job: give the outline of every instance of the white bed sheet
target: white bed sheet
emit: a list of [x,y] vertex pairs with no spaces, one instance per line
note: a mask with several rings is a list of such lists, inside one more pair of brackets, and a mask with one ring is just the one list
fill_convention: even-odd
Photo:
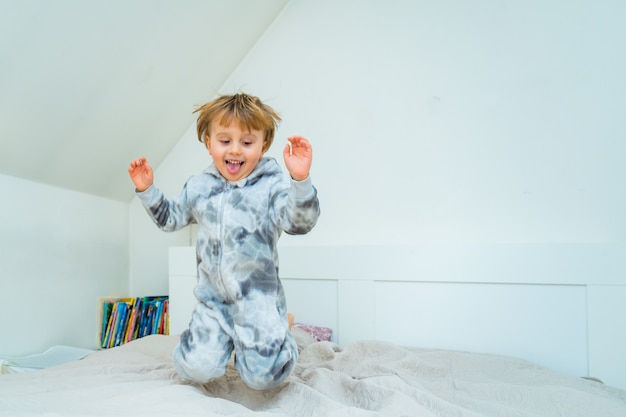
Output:
[[231,365],[224,377],[205,385],[189,384],[178,377],[172,365],[171,352],[178,338],[174,336],[149,336],[110,350],[96,352],[81,360],[34,372],[0,376],[0,416],[204,416],[387,416],[511,416],[626,417],[626,392],[597,382],[558,373],[515,358],[440,350],[410,349],[375,341],[363,341],[342,348],[331,342],[314,342],[297,333],[302,350],[298,365],[286,383],[272,390],[260,392],[247,388]]
[[60,345],[56,345],[41,353],[25,356],[0,356],[0,374],[16,373],[23,372],[30,372],[73,361],[80,359],[94,352],[93,350],[86,349],[70,346]]

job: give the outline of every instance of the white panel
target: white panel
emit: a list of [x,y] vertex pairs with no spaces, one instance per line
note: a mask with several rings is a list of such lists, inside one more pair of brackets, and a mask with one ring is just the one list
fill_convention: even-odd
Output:
[[338,344],[345,345],[361,340],[375,339],[374,317],[374,281],[342,280],[338,282],[339,298],[339,302],[338,306],[339,312]]
[[170,335],[178,334],[188,328],[192,313],[197,301],[194,295],[193,290],[197,280],[196,276],[178,276],[170,275],[169,280],[169,293]]
[[170,322],[170,334],[174,335],[180,333],[188,328],[191,315],[197,301],[194,295],[193,290],[197,281],[197,275],[195,251],[195,247],[169,247],[169,278]]
[[172,275],[197,276],[197,267],[195,247],[181,246],[183,247],[169,247],[169,274]]
[[626,273],[626,263],[622,262],[626,255],[626,244],[417,244],[407,245],[285,246],[280,248],[281,264],[281,273],[290,278],[395,281],[464,282],[544,284],[623,284]]
[[626,363],[624,357],[626,350],[626,286],[589,286],[588,291],[589,325],[589,375],[599,378],[606,384],[626,390]]
[[295,321],[300,323],[325,327],[333,329],[333,333],[332,340],[336,342],[338,325],[337,319],[338,315],[338,307],[337,282],[328,280],[293,280],[281,278],[286,295],[288,311],[294,315]]
[[402,345],[491,353],[519,357],[550,368],[577,376],[584,376],[588,373],[587,344],[586,289],[582,286],[468,284],[377,282],[375,301],[376,338]]

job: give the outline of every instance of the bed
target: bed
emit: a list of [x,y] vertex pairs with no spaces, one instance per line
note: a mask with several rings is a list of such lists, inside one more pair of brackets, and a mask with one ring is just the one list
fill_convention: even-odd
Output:
[[[626,323],[623,299],[626,292],[618,279],[591,286],[584,280],[593,272],[611,278],[610,271],[598,270],[596,257],[612,253],[604,247],[515,248],[487,247],[393,249],[392,253],[359,247],[352,250],[315,248],[283,250],[281,268],[290,311],[295,313],[297,324],[293,329],[301,355],[296,368],[285,383],[270,391],[253,391],[244,385],[231,363],[225,376],[202,386],[180,380],[173,367],[171,353],[195,303],[192,292],[195,281],[195,256],[193,247],[170,248],[170,336],[150,335],[115,348],[88,353],[84,358],[33,372],[0,375],[0,416],[272,416],[399,416],[626,417],[622,331]],[[376,269],[365,260],[388,258],[385,269]],[[623,251],[615,251],[616,260]]]
[[112,349],[94,352],[79,360],[33,372],[0,376],[0,415],[5,416],[231,416],[303,416],[553,416],[624,417],[626,413],[626,392],[592,380],[565,375],[513,357],[445,350],[407,348],[381,341],[361,341],[342,347],[331,341],[317,341],[313,336],[299,328],[293,328],[300,351],[299,363],[290,378],[277,388],[267,391],[254,391],[244,385],[231,363],[225,376],[205,385],[192,384],[179,379],[172,365],[171,353],[178,336],[151,335]]

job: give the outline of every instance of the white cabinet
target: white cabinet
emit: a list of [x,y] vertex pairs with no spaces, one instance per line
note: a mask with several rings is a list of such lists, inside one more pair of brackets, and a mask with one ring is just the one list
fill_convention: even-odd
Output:
[[179,334],[188,327],[192,312],[196,302],[193,290],[197,280],[195,248],[191,247],[171,247],[169,250],[169,273],[170,335]]

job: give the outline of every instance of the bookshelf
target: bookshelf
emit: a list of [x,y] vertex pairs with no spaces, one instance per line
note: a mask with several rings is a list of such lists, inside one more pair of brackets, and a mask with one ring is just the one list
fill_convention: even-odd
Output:
[[141,297],[103,297],[98,299],[98,348],[105,349],[116,347],[145,336],[155,334],[169,334],[169,296],[143,296]]

